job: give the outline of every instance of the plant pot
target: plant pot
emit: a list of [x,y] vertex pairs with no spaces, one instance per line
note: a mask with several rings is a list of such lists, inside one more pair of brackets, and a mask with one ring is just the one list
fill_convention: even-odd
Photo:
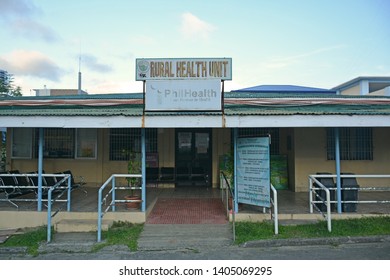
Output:
[[[228,209],[231,210],[232,210],[233,202],[233,201],[232,197],[229,197],[228,202]],[[243,205],[242,203],[238,203],[238,208],[239,212],[241,209],[242,211]]]
[[140,196],[136,195],[127,195],[123,198],[126,200],[136,200],[138,201],[125,202],[126,208],[129,209],[139,209],[141,204],[141,200]]

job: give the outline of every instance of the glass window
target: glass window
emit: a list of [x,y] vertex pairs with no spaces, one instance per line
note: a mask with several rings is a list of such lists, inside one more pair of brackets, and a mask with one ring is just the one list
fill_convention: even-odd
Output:
[[90,129],[77,129],[76,132],[76,158],[95,159],[97,156],[97,129],[92,128]]
[[30,128],[13,128],[12,131],[12,158],[31,158],[32,154],[32,148],[33,130]]

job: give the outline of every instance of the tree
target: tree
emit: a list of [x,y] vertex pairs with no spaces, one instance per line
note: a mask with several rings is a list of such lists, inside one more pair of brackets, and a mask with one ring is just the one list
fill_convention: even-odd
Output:
[[14,96],[14,97],[18,96],[22,96],[21,89],[21,87],[19,86],[15,86],[13,82],[13,75],[6,72],[5,73],[4,77],[1,77],[0,80],[0,94],[4,94],[10,96]]

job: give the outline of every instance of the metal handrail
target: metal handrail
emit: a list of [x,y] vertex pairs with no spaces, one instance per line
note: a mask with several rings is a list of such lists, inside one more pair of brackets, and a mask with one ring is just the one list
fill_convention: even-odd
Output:
[[[390,175],[386,174],[342,174],[341,173],[340,178],[368,178],[366,179],[374,178],[378,179],[383,178],[390,178]],[[367,191],[390,191],[390,187],[368,187],[361,186],[357,187],[341,187],[341,190],[346,190]],[[386,203],[390,203],[390,201],[388,200],[363,200],[365,201],[360,200],[356,201],[349,200],[347,201],[341,201],[341,203],[347,203],[374,204],[376,203],[381,204]],[[317,178],[337,178],[337,175],[331,174],[317,174],[315,175],[311,175],[308,177]],[[332,188],[326,188],[329,190],[337,190],[337,186]],[[331,201],[331,203],[335,203],[338,201]],[[311,200],[310,203],[311,205]]]
[[[329,189],[324,186],[321,182],[314,177],[314,175],[310,175],[309,178],[309,197],[310,209],[310,213],[313,213],[313,208],[315,207],[323,216],[327,221],[327,227],[329,232],[331,232],[332,228],[331,227],[331,208],[330,193]],[[313,195],[314,195],[321,200],[320,201],[326,205],[326,214],[323,213],[316,204],[313,200]],[[326,200],[322,200],[324,199],[315,191],[320,190],[320,189],[324,191],[325,191],[326,196]],[[314,187],[313,182],[314,182],[320,187]]]
[[[115,203],[133,202],[138,202],[139,200],[116,200],[116,194],[115,190],[120,189],[141,189],[143,188],[125,187],[120,187],[116,186],[115,178],[142,178],[142,174],[112,174],[106,181],[99,189],[98,194],[98,219],[97,242],[101,242],[101,235],[102,219],[105,213],[109,211],[110,207],[114,213],[116,210]],[[111,201],[104,211],[102,211],[102,204],[107,202],[110,194],[111,194]],[[106,187],[111,184],[111,188],[108,192],[103,199],[103,192]],[[144,199],[141,191],[141,202]]]
[[[59,208],[52,216],[52,203],[59,200],[56,200],[63,195],[62,194],[66,191],[67,191],[67,211],[70,212],[71,206],[71,175],[69,174],[56,174],[57,177],[65,177],[62,179],[49,189],[48,193],[47,218],[47,243],[51,242],[51,231],[52,217],[54,217],[60,210]],[[56,197],[52,200],[52,192],[57,189],[62,189],[63,191]],[[62,184],[67,181],[68,181],[68,183],[66,187],[62,186]]]
[[[227,215],[229,216],[230,213],[229,208],[229,194],[232,199],[232,209],[231,211],[232,215],[233,233],[233,240],[234,242],[236,238],[235,229],[235,214],[236,210],[235,205],[235,197],[233,192],[230,186],[230,184],[226,176],[222,170],[221,173],[221,174],[225,183],[226,183],[226,187],[222,189],[225,190],[225,196],[223,195],[223,191],[222,194],[222,202],[224,198],[225,197],[226,199],[226,207]],[[226,191],[227,188],[230,191]]]
[[274,222],[274,231],[277,236],[278,234],[278,200],[277,191],[271,183],[271,189],[273,193],[273,200],[271,197],[271,203],[274,207],[274,216],[273,214]]

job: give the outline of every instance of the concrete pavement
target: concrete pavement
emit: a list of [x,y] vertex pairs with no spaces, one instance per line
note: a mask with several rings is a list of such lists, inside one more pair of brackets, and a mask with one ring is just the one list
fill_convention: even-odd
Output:
[[383,236],[352,237],[332,238],[294,239],[266,240],[261,240],[248,242],[239,246],[235,245],[217,246],[207,245],[209,246],[192,247],[175,249],[149,250],[140,250],[132,253],[125,245],[106,246],[98,250],[94,250],[95,242],[93,241],[80,243],[76,242],[69,242],[46,244],[40,246],[38,256],[32,256],[28,254],[26,248],[18,247],[13,248],[5,247],[0,247],[0,259],[5,260],[29,259],[44,260],[123,260],[127,259],[140,260],[151,260],[155,259],[164,260],[216,260],[255,259],[277,259],[285,260],[291,259],[300,260],[315,259],[319,260],[324,259],[348,259],[352,260],[365,259],[377,259],[390,260],[390,235]]

